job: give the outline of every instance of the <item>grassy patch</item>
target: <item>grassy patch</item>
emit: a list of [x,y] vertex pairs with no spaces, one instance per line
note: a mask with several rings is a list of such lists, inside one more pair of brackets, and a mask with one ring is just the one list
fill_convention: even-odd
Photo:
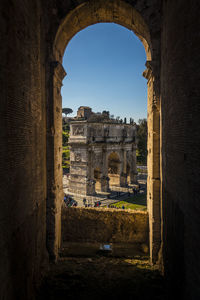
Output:
[[113,204],[109,205],[109,207],[113,206],[117,208],[122,208],[123,204],[126,210],[127,209],[145,210],[147,209],[146,204],[146,193],[142,193],[134,196],[132,196],[126,199]]

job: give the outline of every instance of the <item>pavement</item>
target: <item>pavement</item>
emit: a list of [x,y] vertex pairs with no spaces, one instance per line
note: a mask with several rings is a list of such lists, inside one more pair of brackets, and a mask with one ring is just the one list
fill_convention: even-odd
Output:
[[[68,180],[66,175],[63,176],[63,181],[64,193],[68,195],[77,202],[77,206],[81,207],[85,207],[84,202],[83,204],[83,199],[86,198],[86,202],[87,206],[94,207],[96,202],[101,201],[101,206],[99,207],[107,207],[110,205],[118,202],[128,198],[128,192],[130,192],[130,196],[134,196],[132,191],[133,187],[137,187],[137,185],[130,185],[127,187],[111,186],[111,191],[108,195],[108,193],[100,193],[93,196],[88,196],[77,194],[70,193],[68,190]],[[145,192],[146,188],[147,176],[148,175],[139,173],[137,177],[138,183],[141,187],[140,192],[141,193]],[[120,195],[118,194],[120,191]],[[109,194],[109,199],[108,197]]]

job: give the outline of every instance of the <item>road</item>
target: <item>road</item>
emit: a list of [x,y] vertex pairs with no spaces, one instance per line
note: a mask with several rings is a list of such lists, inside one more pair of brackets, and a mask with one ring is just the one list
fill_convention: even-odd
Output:
[[[65,174],[63,177],[63,181],[64,193],[71,196],[72,199],[76,200],[79,207],[84,207],[83,199],[86,198],[86,202],[87,206],[89,206],[94,207],[95,203],[99,201],[101,201],[101,207],[106,207],[111,204],[115,203],[128,198],[128,190],[131,194],[129,195],[132,196],[133,195],[132,190],[133,186],[138,186],[136,185],[131,185],[128,187],[111,187],[111,192],[108,199],[107,195],[103,194],[98,194],[94,196],[88,196],[77,194],[75,195],[69,192],[67,186],[68,186],[68,182],[67,177]],[[146,189],[147,175],[145,174],[139,173],[137,177],[138,183],[139,183],[141,187],[140,192],[143,193]],[[120,192],[120,195],[118,195],[118,192]]]

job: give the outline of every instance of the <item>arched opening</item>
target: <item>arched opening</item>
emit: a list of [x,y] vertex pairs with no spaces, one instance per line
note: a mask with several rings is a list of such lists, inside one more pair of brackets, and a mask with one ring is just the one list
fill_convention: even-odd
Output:
[[112,152],[108,157],[108,175],[110,179],[109,184],[110,182],[110,186],[119,186],[120,184],[120,161],[119,156],[116,152]]
[[[47,142],[50,147],[48,156],[53,158],[54,164],[53,169],[49,167],[48,182],[48,188],[49,200],[47,206],[47,220],[49,215],[54,221],[47,225],[47,234],[51,237],[48,243],[55,254],[60,244],[60,227],[61,201],[63,196],[62,187],[62,179],[61,160],[59,154],[62,148],[61,133],[61,96],[60,91],[63,79],[66,74],[62,66],[62,60],[65,49],[70,40],[76,33],[90,25],[102,22],[113,22],[121,25],[133,31],[143,43],[146,52],[147,60],[146,64],[147,68],[143,75],[148,81],[148,187],[147,196],[150,232],[150,253],[152,261],[156,261],[160,247],[160,227],[161,223],[160,216],[160,127],[159,118],[160,114],[159,97],[159,84],[156,72],[156,58],[154,55],[151,37],[148,27],[139,13],[130,5],[122,1],[98,1],[86,2],[70,12],[59,26],[54,42],[52,53],[53,61],[50,62],[51,67],[51,90],[49,100],[51,102],[53,118],[49,121],[49,131],[52,135],[47,137]],[[52,217],[52,212],[50,212],[52,206],[57,208],[56,212]]]
[[112,22],[123,26],[133,31],[139,38],[143,43],[148,61],[152,60],[152,45],[150,35],[148,28],[140,14],[130,5],[122,1],[117,1],[112,0],[108,2],[102,0],[98,1],[89,1],[82,4],[68,14],[59,27],[55,40],[53,49],[54,53],[55,60],[61,62],[64,54],[65,49],[67,45],[71,39],[76,33],[90,25],[98,23],[107,22]]
[[94,171],[95,188],[96,193],[97,192],[100,192],[101,190],[101,172],[100,168],[95,168]]

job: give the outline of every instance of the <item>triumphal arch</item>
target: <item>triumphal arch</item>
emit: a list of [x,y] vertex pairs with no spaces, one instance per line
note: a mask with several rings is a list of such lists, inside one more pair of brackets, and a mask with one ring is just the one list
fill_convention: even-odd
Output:
[[93,195],[97,192],[95,187],[98,182],[99,186],[99,190],[102,192],[109,192],[110,188],[110,180],[117,185],[124,187],[129,183],[136,183],[136,126],[134,123],[130,124],[101,122],[91,122],[87,120],[83,121],[74,121],[70,123],[70,137],[69,141],[70,149],[70,173],[69,192],[77,194],[88,195]]

